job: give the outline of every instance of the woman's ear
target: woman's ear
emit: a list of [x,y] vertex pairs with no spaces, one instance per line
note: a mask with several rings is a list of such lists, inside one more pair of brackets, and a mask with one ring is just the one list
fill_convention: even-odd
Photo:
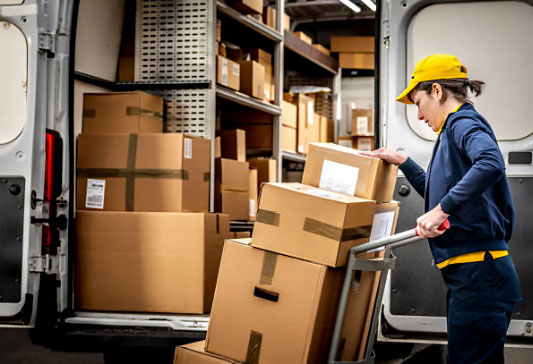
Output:
[[434,83],[432,84],[431,93],[439,100],[441,100],[443,94],[442,90],[442,86],[438,83]]

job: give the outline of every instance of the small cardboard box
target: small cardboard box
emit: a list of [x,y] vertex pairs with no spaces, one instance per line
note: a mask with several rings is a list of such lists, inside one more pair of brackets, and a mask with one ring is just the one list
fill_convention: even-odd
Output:
[[250,167],[249,172],[249,204],[250,208],[249,217],[249,221],[255,221],[257,211],[258,189],[258,175],[256,167]]
[[216,82],[231,89],[236,90],[240,90],[240,65],[233,61],[220,55],[217,55],[217,77]]
[[374,138],[372,135],[371,137],[365,136],[355,136],[354,139],[354,148],[361,151],[371,151],[375,149],[374,142]]
[[252,238],[252,245],[256,247],[334,267],[345,266],[350,247],[368,242],[375,207],[375,201],[324,190],[318,188],[296,183],[267,183],[262,186],[258,210]]
[[276,9],[272,6],[265,6],[263,10],[263,22],[268,26],[274,29],[276,29]]
[[338,136],[337,140],[337,144],[348,148],[352,148],[356,149],[354,143],[355,136]]
[[392,201],[398,169],[395,165],[384,162],[380,159],[361,155],[357,150],[330,143],[315,143],[310,145],[304,169],[303,183],[308,185],[375,200],[379,203]]
[[298,126],[298,109],[297,105],[293,104],[293,103],[282,100],[282,125],[283,125],[296,129]]
[[95,93],[88,93],[84,94],[83,114],[83,126],[82,130],[84,134],[113,133],[161,133],[163,129],[163,99],[159,97],[143,92],[137,91],[133,92]]
[[281,136],[282,146],[282,150],[287,151],[293,152],[297,153],[297,129],[284,125],[282,125],[282,132]]
[[240,129],[229,129],[227,130],[221,130],[217,131],[218,138],[220,136],[221,157],[223,158],[234,159],[242,162],[246,162],[246,138],[245,131]]
[[374,136],[374,119],[373,115],[374,115],[373,109],[352,109],[352,135],[357,136]]
[[252,158],[247,160],[250,165],[257,169],[258,181],[258,191],[260,191],[261,185],[268,182],[277,182],[277,163],[275,159],[267,158]]
[[231,220],[248,220],[250,211],[249,188],[249,164],[246,162],[242,162],[235,160],[223,158],[215,159],[215,211],[229,214]]
[[369,53],[373,53],[375,48],[375,38],[372,36],[332,36],[330,39],[330,44],[331,52],[338,52],[351,53],[358,52]]
[[75,305],[78,310],[129,312],[178,313],[202,314],[210,311],[215,287],[224,238],[230,237],[228,216],[223,214],[154,212],[113,212],[77,211],[76,224]]
[[174,360],[174,364],[239,364],[239,363],[230,359],[221,357],[209,352],[205,351],[205,340],[203,340],[176,347],[175,351]]
[[312,45],[312,38],[308,36],[308,35],[301,31],[297,32],[292,33],[294,34],[301,40],[311,45]]
[[274,95],[273,91],[274,83],[273,71],[272,62],[272,54],[269,53],[259,48],[255,48],[250,50],[250,56],[252,60],[257,62],[264,67],[264,82],[263,91],[264,95],[263,100],[268,101],[274,101]]
[[375,58],[374,53],[339,53],[339,65],[341,68],[354,69],[359,69],[374,70],[374,62]]
[[330,119],[326,116],[320,116],[320,142],[323,143],[333,142],[334,136],[334,123],[332,119]]
[[76,205],[78,210],[95,209],[109,211],[158,211],[181,212],[203,212],[209,210],[210,140],[177,133],[153,134],[82,134],[78,137],[77,180],[77,196]]
[[260,99],[264,99],[264,88],[265,70],[263,66],[257,62],[253,61],[241,61],[243,60],[237,62],[240,66],[240,84],[239,91],[253,97]]
[[230,0],[231,6],[232,6],[237,9],[246,14],[262,14],[263,10],[263,1],[261,0]]
[[226,240],[217,283],[217,287],[206,340],[206,351],[246,363],[305,363],[322,364],[326,362],[334,325],[334,317],[336,310],[344,273],[339,269],[332,269],[322,265],[250,247],[248,238],[237,241]]
[[271,115],[259,111],[248,109],[226,109],[221,114],[222,125],[228,128],[235,128],[245,130],[246,138],[246,147],[256,149],[272,149],[273,137],[273,119]]
[[314,47],[323,53],[326,53],[324,54],[330,55],[330,50],[322,45],[320,44],[313,44],[313,48]]

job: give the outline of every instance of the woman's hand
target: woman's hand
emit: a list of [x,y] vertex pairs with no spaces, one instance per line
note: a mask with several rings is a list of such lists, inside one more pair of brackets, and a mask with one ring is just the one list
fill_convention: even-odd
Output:
[[389,163],[396,165],[400,165],[407,160],[407,155],[397,152],[387,148],[382,147],[376,150],[367,152],[360,152],[360,154],[368,156],[373,157],[379,158]]
[[416,230],[418,235],[423,238],[431,238],[443,234],[446,230],[437,230],[441,225],[449,216],[449,215],[442,211],[440,204],[434,208],[418,218]]

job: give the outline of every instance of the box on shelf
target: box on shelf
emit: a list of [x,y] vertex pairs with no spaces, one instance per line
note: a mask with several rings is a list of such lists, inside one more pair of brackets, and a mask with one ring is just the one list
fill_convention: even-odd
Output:
[[257,211],[258,189],[258,172],[256,168],[251,166],[249,170],[249,208],[250,206],[249,213],[249,221],[255,221]]
[[258,183],[258,191],[260,191],[261,185],[268,182],[277,182],[277,163],[275,159],[267,158],[249,158],[248,161],[250,165],[257,169]]
[[231,89],[239,91],[240,87],[241,78],[240,69],[240,65],[233,61],[220,55],[217,55],[217,75],[216,82]]
[[78,210],[96,209],[108,211],[161,211],[184,212],[203,212],[209,210],[210,140],[197,137],[192,137],[179,133],[152,134],[82,134],[78,137],[77,178],[77,196],[76,205]]
[[257,62],[253,61],[241,61],[243,60],[237,62],[240,66],[240,84],[239,91],[253,97],[260,99],[264,99],[264,87],[263,87],[265,76],[265,71],[264,67]]
[[320,138],[319,142],[324,143],[333,142],[334,136],[334,121],[326,116],[322,116],[321,114],[320,119]]
[[144,92],[136,91],[134,92],[90,93],[84,94],[83,113],[83,133],[161,133],[163,129],[163,98]]
[[297,129],[284,125],[282,125],[281,141],[282,143],[282,150],[296,153],[297,151]]
[[262,14],[263,10],[263,1],[261,0],[230,0],[230,3],[233,7],[246,14]]
[[251,235],[250,231],[234,231],[236,232],[231,232],[232,236],[233,239],[237,239],[250,238],[251,236]]
[[217,53],[216,54],[221,56],[227,58],[227,56],[226,45],[223,43],[217,43],[217,45],[216,49]]
[[301,31],[297,32],[293,32],[299,39],[311,45],[312,45],[312,38],[310,37],[305,33]]
[[308,185],[375,200],[379,203],[392,201],[398,170],[397,166],[385,162],[380,159],[361,155],[357,150],[330,143],[315,143],[310,145],[304,169],[303,183]]
[[230,359],[221,357],[215,354],[205,351],[205,340],[191,343],[176,347],[175,351],[174,360],[174,364],[239,364],[239,363]]
[[354,136],[338,136],[337,140],[337,144],[345,147],[350,148],[357,149],[355,146],[354,142],[355,138]]
[[262,186],[258,210],[252,238],[252,245],[256,247],[334,267],[345,266],[350,247],[368,242],[375,207],[375,201],[325,190],[314,187],[296,183],[269,183]]
[[123,56],[119,57],[118,66],[118,81],[121,82],[133,82],[134,80],[134,57],[121,57]]
[[326,362],[334,324],[334,318],[343,279],[343,271],[339,269],[332,269],[322,265],[250,247],[248,238],[236,241],[226,240],[217,283],[217,287],[206,340],[206,351],[218,354],[241,362],[256,363],[306,363],[321,364]]
[[218,135],[216,138],[215,136],[214,149],[214,155],[215,159],[221,157],[221,139]]
[[272,149],[273,135],[273,120],[272,115],[255,110],[247,109],[228,109],[222,111],[221,115],[222,125],[228,128],[236,128],[245,130],[246,136],[246,146],[250,149]]
[[283,125],[296,129],[298,125],[298,106],[290,102],[283,100],[282,101],[282,125]]
[[276,10],[277,9],[272,6],[265,6],[263,9],[263,23],[272,28],[272,29],[276,29]]
[[352,135],[357,136],[374,136],[374,119],[373,115],[374,115],[373,109],[352,109]]
[[242,162],[235,160],[223,158],[215,159],[215,211],[220,212],[227,213],[231,220],[248,220],[250,211],[249,188],[249,166],[248,162]]
[[264,82],[263,91],[264,95],[263,100],[268,101],[274,101],[274,94],[273,90],[274,86],[274,79],[272,63],[272,54],[269,53],[259,48],[255,48],[250,50],[250,56],[251,60],[257,62],[264,67]]
[[230,236],[228,216],[223,214],[197,213],[77,211],[76,224],[75,305],[78,310],[131,312],[186,313],[202,314],[210,312],[224,239]]
[[354,139],[354,148],[363,151],[371,151],[375,149],[374,142],[374,137],[372,136],[355,136]]
[[234,159],[242,162],[246,162],[246,140],[245,131],[240,129],[225,129],[217,131],[217,138],[220,137],[220,148],[222,158]]
[[374,70],[374,53],[339,53],[339,64],[340,68]]
[[331,52],[352,53],[358,52],[367,53],[373,53],[375,48],[375,38],[372,36],[331,36],[330,39],[330,44]]
[[303,94],[299,94],[293,97],[297,104],[297,113],[298,123],[297,132],[298,136],[297,139],[297,152],[302,153],[307,153],[308,145],[314,134],[313,131],[316,126],[318,130],[320,125],[315,125],[314,120],[315,120],[314,113],[314,98],[310,96]]
[[312,44],[314,48],[318,49],[320,51],[325,54],[330,55],[330,50],[322,45],[320,44]]

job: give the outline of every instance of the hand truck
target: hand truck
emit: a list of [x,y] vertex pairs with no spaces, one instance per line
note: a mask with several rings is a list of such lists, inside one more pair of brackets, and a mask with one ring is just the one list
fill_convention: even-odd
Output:
[[[375,357],[373,353],[373,348],[385,285],[388,271],[394,267],[396,258],[390,249],[413,243],[424,239],[419,237],[415,228],[407,231],[360,245],[351,248],[346,267],[346,272],[337,314],[333,336],[328,358],[327,364],[375,364]],[[340,337],[345,314],[349,291],[355,271],[382,271],[378,287],[377,296],[373,310],[369,334],[365,351],[364,359],[357,361],[336,361],[336,357],[339,345]],[[367,252],[384,246],[387,250],[384,258],[380,260],[357,259],[356,256],[360,253]],[[447,230],[450,225],[449,221],[445,220],[438,229],[441,230]]]

